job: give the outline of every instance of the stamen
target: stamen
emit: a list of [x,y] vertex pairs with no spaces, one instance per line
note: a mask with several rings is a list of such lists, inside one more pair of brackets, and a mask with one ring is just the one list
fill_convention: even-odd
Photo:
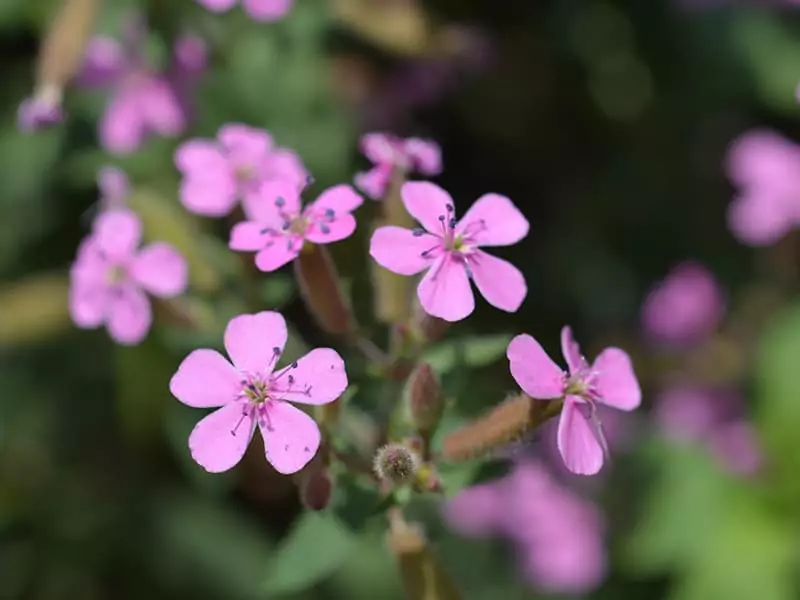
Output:
[[285,204],[285,200],[283,197],[279,196],[280,197],[276,197],[275,204],[278,208],[282,208]]
[[451,218],[449,222],[449,225],[451,229],[455,229],[456,225],[457,222],[455,218]]
[[446,203],[446,209],[448,213],[452,213],[454,210],[454,208],[452,204],[448,203],[447,205]]
[[312,185],[315,181],[315,179],[310,175],[309,174],[306,178],[305,182],[306,186],[308,186]]
[[327,225],[323,224],[320,224],[319,226],[322,233],[324,234],[328,234],[330,233],[330,229]]
[[426,233],[424,229],[420,228],[414,228],[416,229],[412,230],[412,235],[415,237],[419,237],[425,234]]
[[289,230],[291,226],[291,222],[289,220],[285,220],[282,225],[282,230],[285,231]]
[[333,220],[335,217],[335,212],[332,208],[329,208],[325,209],[325,215],[329,220]]
[[247,418],[249,412],[247,407],[244,407],[242,414],[239,420],[234,428],[230,431],[231,435],[235,437],[239,428],[244,420]]

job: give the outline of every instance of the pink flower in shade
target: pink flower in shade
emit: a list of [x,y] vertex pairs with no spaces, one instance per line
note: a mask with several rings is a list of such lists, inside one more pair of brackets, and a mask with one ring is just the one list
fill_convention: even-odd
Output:
[[415,138],[401,139],[387,133],[370,133],[363,136],[360,143],[362,151],[374,165],[371,170],[356,174],[354,182],[357,188],[376,201],[384,197],[394,169],[398,168],[407,173],[416,172],[430,176],[439,174],[442,168],[441,161],[441,152],[439,147],[434,141]]
[[[100,122],[99,131],[100,143],[109,151],[118,154],[127,154],[136,151],[150,134],[155,134],[167,137],[176,137],[184,131],[187,120],[181,97],[169,77],[158,73],[148,63],[143,53],[147,32],[142,22],[133,19],[128,22],[122,43],[104,36],[94,37],[88,44],[84,65],[77,80],[85,86],[111,89],[111,97]],[[181,57],[177,55],[176,60],[180,63]]]
[[[289,12],[293,4],[293,0],[242,0],[243,9],[252,19],[262,22],[271,22],[279,20]],[[208,10],[219,13],[227,12],[237,4],[239,0],[198,0],[198,2]]]
[[141,235],[141,223],[136,214],[127,209],[103,211],[95,220],[92,233],[80,244],[76,260],[71,269],[71,285],[69,293],[69,309],[73,320],[78,327],[92,329],[104,324],[112,338],[120,344],[135,345],[142,341],[149,330],[152,319],[150,303],[145,292],[160,298],[169,298],[179,295],[188,285],[187,265],[184,259],[176,250],[166,243],[153,243],[139,250]]
[[227,124],[219,129],[216,140],[198,139],[187,141],[176,150],[175,157],[176,166],[183,176],[180,189],[180,199],[185,207],[196,214],[217,217],[229,214],[240,199],[246,212],[252,203],[258,204],[260,186],[266,181],[285,180],[298,189],[306,184],[308,174],[299,157],[290,150],[274,147],[272,138],[267,131],[240,124]]
[[743,135],[732,144],[728,153],[727,168],[730,179],[739,187],[739,194],[728,209],[728,221],[731,231],[743,243],[754,246],[763,246],[773,244],[800,223],[800,147],[776,133],[766,130],[754,130]]
[[718,325],[724,313],[724,303],[723,294],[712,273],[702,265],[692,262],[685,262],[674,268],[663,281],[656,285],[649,293],[643,304],[641,317],[643,328],[646,334],[655,341],[670,344],[686,344],[698,341],[714,331]]
[[33,96],[25,99],[18,108],[17,119],[18,128],[25,132],[32,132],[45,129],[63,121],[64,117],[64,111],[61,104],[63,91],[57,88],[46,86],[36,91]]
[[195,350],[184,359],[170,382],[170,391],[181,402],[192,407],[218,409],[198,422],[189,437],[189,446],[193,459],[206,470],[215,473],[229,470],[241,460],[258,426],[264,443],[267,460],[279,473],[288,474],[299,471],[315,456],[320,444],[320,432],[314,420],[304,412],[294,407],[293,403],[320,405],[330,403],[342,395],[348,385],[344,362],[334,350],[326,348],[314,349],[298,360],[280,369],[275,368],[287,341],[287,329],[285,319],[277,312],[265,312],[237,316],[228,323],[224,336],[224,345],[232,363],[215,350],[205,349]]
[[553,399],[565,397],[558,425],[557,446],[566,467],[576,475],[593,475],[601,469],[607,451],[605,439],[597,415],[597,404],[603,404],[621,410],[630,411],[638,407],[641,401],[641,391],[629,357],[622,349],[606,348],[591,366],[582,355],[569,327],[563,327],[561,334],[562,351],[569,368],[568,374],[552,361],[537,341],[527,334],[517,335],[507,348],[511,374],[526,394],[535,399]]
[[504,246],[517,243],[527,235],[529,227],[527,220],[508,198],[495,194],[486,194],[478,199],[460,221],[456,220],[452,198],[445,190],[429,182],[408,182],[400,190],[407,211],[424,227],[413,230],[392,226],[378,228],[371,238],[370,255],[383,267],[401,275],[414,275],[427,270],[418,287],[418,296],[422,307],[428,314],[452,322],[463,319],[474,311],[474,299],[470,284],[470,277],[484,298],[492,305],[507,312],[516,312],[528,293],[523,274],[514,266],[481,250],[482,246]]
[[231,231],[229,246],[234,251],[256,252],[255,264],[262,271],[268,272],[273,271],[295,259],[306,241],[316,244],[326,244],[347,238],[355,231],[356,221],[352,213],[364,200],[348,185],[334,186],[325,191],[314,201],[302,207],[298,187],[286,181],[277,181],[263,184],[259,190],[259,197],[249,205],[248,220],[236,224]]

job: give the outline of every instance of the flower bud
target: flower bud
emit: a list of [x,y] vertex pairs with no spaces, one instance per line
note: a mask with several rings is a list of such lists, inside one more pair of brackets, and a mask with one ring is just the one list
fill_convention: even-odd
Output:
[[355,323],[350,306],[345,297],[341,288],[338,272],[330,254],[325,246],[307,244],[294,263],[295,274],[300,292],[307,307],[321,328],[328,333],[335,335],[345,335],[355,330]]
[[442,337],[449,326],[448,322],[428,314],[424,311],[418,302],[415,307],[413,328],[416,335],[422,343],[428,343],[438,341]]
[[325,509],[330,503],[333,491],[333,480],[326,468],[315,468],[307,476],[302,479],[300,486],[300,498],[304,505],[311,510],[318,511]]
[[375,455],[373,467],[375,472],[381,480],[396,485],[401,485],[412,481],[418,469],[419,459],[413,452],[403,445],[394,443],[390,443],[380,448]]
[[444,399],[440,383],[430,364],[422,363],[416,367],[410,376],[409,411],[411,424],[413,428],[424,435],[431,433],[437,426],[442,415],[444,407]]
[[414,487],[421,492],[429,492],[437,493],[443,491],[441,479],[434,465],[430,463],[425,463],[417,470],[414,481]]

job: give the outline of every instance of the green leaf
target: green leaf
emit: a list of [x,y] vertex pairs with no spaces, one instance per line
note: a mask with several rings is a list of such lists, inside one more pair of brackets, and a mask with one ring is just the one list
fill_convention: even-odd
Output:
[[309,588],[333,574],[347,561],[349,554],[354,547],[356,539],[352,532],[334,515],[329,513],[307,512],[300,517],[289,534],[282,542],[268,567],[264,585],[266,591],[275,594],[285,594],[297,592]]
[[422,360],[429,363],[438,373],[445,373],[450,371],[460,364],[472,368],[477,368],[487,366],[504,356],[512,336],[508,334],[496,334],[494,335],[479,335],[444,341],[436,345],[423,354]]
[[295,291],[294,280],[288,275],[281,273],[273,273],[260,285],[261,298],[265,304],[265,308],[272,309],[277,309],[281,308],[287,304],[293,299]]

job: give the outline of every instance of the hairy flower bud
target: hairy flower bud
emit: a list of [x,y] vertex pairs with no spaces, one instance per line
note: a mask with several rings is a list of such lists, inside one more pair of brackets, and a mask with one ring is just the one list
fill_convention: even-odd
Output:
[[428,435],[436,428],[442,415],[444,407],[444,399],[439,379],[429,364],[423,363],[416,367],[410,376],[409,409],[409,414],[412,427],[424,435]]
[[329,505],[333,491],[333,480],[325,467],[319,469],[313,469],[307,476],[302,479],[300,486],[300,498],[304,505],[311,510],[317,511],[325,509]]
[[394,443],[390,443],[380,448],[375,455],[373,467],[375,472],[381,480],[396,485],[400,485],[412,481],[417,471],[419,464],[419,459],[410,449],[403,445]]
[[355,323],[350,306],[345,297],[341,288],[338,272],[330,254],[325,246],[307,244],[294,263],[295,273],[299,289],[307,307],[316,320],[319,326],[328,333],[336,335],[345,335],[355,330]]

